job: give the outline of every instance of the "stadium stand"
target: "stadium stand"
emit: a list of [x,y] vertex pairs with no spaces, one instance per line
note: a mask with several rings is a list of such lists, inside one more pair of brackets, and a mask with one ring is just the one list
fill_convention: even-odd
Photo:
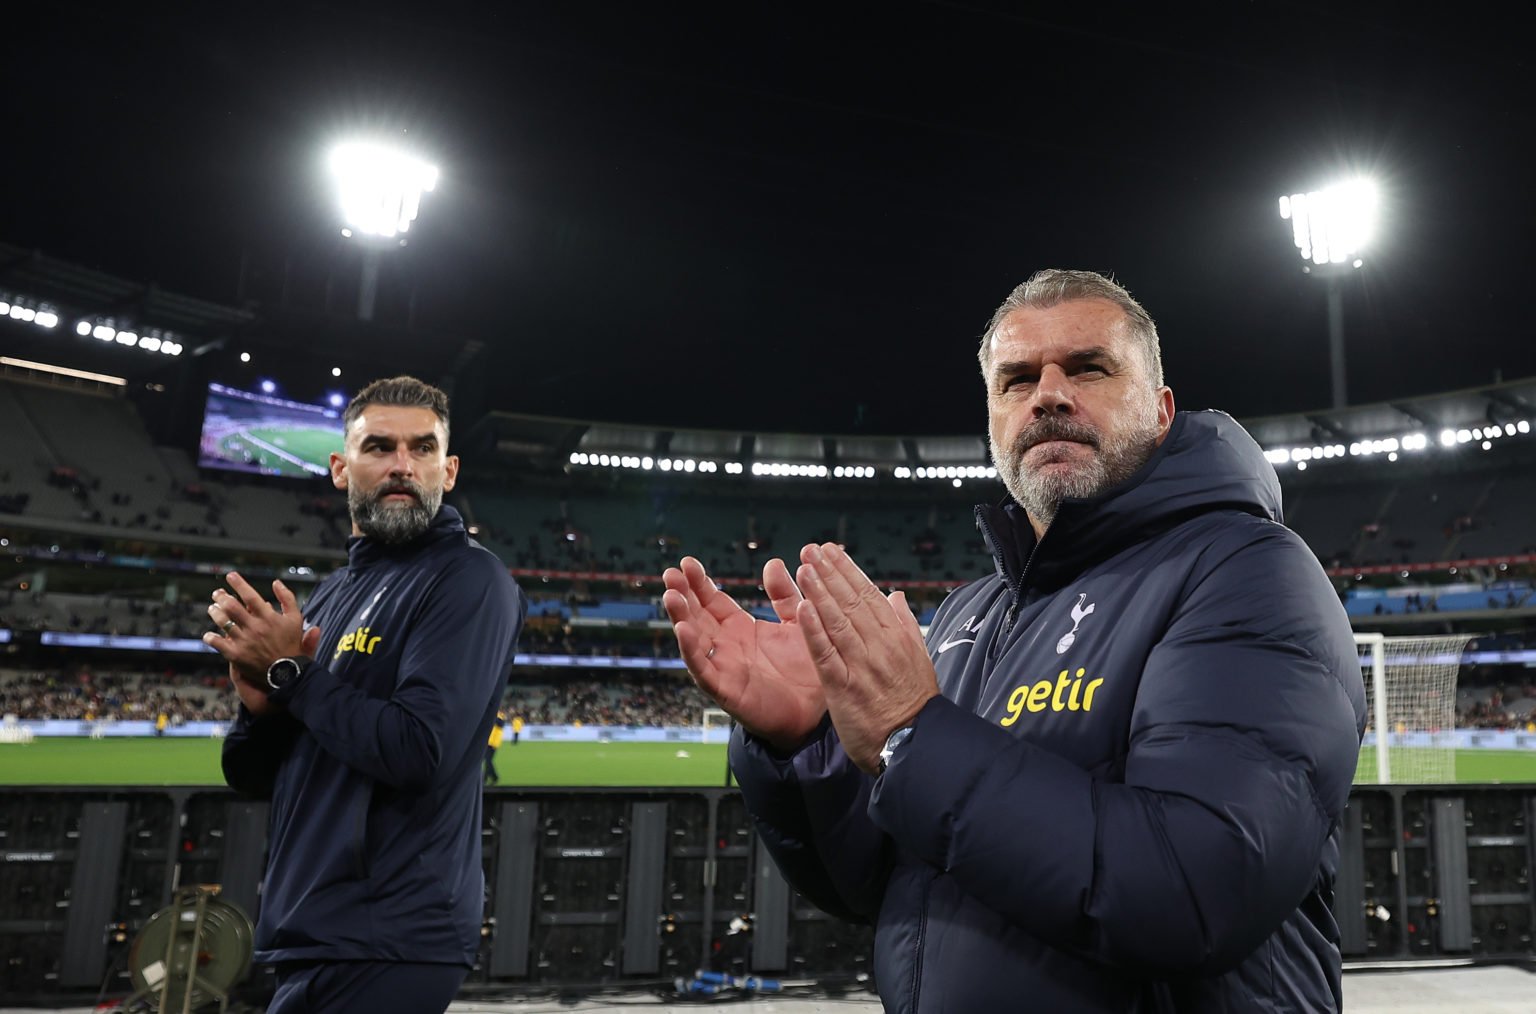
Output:
[[[991,568],[970,507],[1002,492],[992,479],[845,482],[575,468],[558,459],[527,460],[490,451],[477,459],[451,500],[521,580],[532,601],[521,652],[562,665],[519,665],[508,703],[549,721],[596,724],[659,720],[696,723],[703,701],[675,668],[605,671],[580,662],[646,661],[675,666],[677,651],[660,605],[659,572],[685,554],[699,555],[753,613],[772,617],[755,581],[766,558],[792,555],[805,541],[841,541],[883,582],[907,586],[924,622],[949,588]],[[185,448],[156,444],[131,401],[114,388],[59,385],[46,377],[0,378],[0,422],[20,437],[0,449],[0,530],[5,548],[0,628],[12,631],[29,679],[28,715],[55,705],[74,710],[105,688],[139,710],[145,701],[175,701],[178,715],[222,715],[222,677],[157,673],[161,655],[82,654],[102,675],[82,684],[49,647],[28,638],[45,632],[196,640],[207,627],[205,604],[222,571],[236,565],[253,577],[282,576],[303,590],[339,562],[348,527],[344,500],[323,480],[277,480],[199,469]],[[1454,568],[1434,561],[1525,552],[1536,546],[1536,484],[1522,456],[1487,455],[1454,465],[1423,463],[1392,469],[1342,463],[1308,472],[1280,468],[1290,523],[1334,571],[1341,600],[1357,624],[1504,630],[1521,639],[1536,612],[1536,587],[1528,564]],[[1471,723],[1519,727],[1532,694],[1521,672],[1469,665],[1459,705]],[[920,437],[912,446],[959,463],[977,451],[979,441]],[[675,434],[676,447],[729,447],[732,434]],[[646,441],[620,427],[591,427],[619,451]],[[802,451],[805,441],[763,439],[763,450]],[[6,675],[7,703],[19,706],[22,676]],[[183,657],[174,667],[196,667],[200,659]]]

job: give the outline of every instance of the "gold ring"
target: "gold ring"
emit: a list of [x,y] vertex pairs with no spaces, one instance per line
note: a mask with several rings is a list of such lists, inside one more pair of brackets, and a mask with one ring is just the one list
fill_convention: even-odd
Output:
[[229,619],[221,626],[227,636],[230,631],[238,625],[233,619]]

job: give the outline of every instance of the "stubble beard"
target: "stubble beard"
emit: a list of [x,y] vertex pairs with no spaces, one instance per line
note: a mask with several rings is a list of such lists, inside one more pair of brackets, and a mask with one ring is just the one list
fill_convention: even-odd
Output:
[[[363,535],[387,544],[396,545],[409,542],[419,537],[429,528],[442,504],[443,488],[430,489],[408,480],[398,479],[384,482],[371,491],[362,491],[350,485],[347,490],[349,511],[354,524]],[[385,497],[394,493],[409,493],[416,498],[413,502],[385,501]]]
[[[1098,430],[1064,416],[1047,416],[1030,425],[1016,437],[1008,454],[994,440],[990,440],[991,454],[1006,489],[1043,531],[1053,522],[1063,500],[1091,498],[1126,480],[1147,462],[1156,448],[1160,430],[1154,405],[1149,404],[1133,426],[1106,440]],[[1025,453],[1037,444],[1050,440],[1069,440],[1090,446],[1095,451],[1088,460],[1067,468],[1032,468],[1024,464]]]

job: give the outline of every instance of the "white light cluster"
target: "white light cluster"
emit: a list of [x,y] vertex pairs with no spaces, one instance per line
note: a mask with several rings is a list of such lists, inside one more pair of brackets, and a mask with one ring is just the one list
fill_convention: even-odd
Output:
[[1440,439],[1441,446],[1449,448],[1459,444],[1477,441],[1484,445],[1487,450],[1493,441],[1518,435],[1530,435],[1532,425],[1526,419],[1501,425],[1492,425],[1484,427],[1441,430]]
[[184,346],[169,334],[153,328],[147,333],[141,334],[130,329],[119,330],[110,322],[79,320],[75,326],[76,333],[82,337],[92,337],[103,342],[115,343],[130,347],[136,347],[147,352],[178,356],[184,351]]
[[1373,235],[1377,216],[1378,198],[1376,187],[1368,180],[1356,179],[1318,191],[1282,196],[1279,200],[1281,218],[1292,221],[1294,242],[1303,259],[1318,265],[1352,263],[1354,267],[1362,266],[1358,256],[1369,243]]
[[904,478],[961,480],[983,478],[994,479],[998,476],[995,467],[978,465],[968,466],[942,466],[920,467],[914,471],[904,468],[896,469],[897,477]]
[[[636,455],[574,452],[569,457],[569,463],[575,466],[699,474],[724,473],[728,475],[745,475],[748,467],[739,461],[720,462],[687,458],[657,458]],[[830,468],[823,464],[780,462],[754,462],[750,470],[752,475],[764,477],[832,478],[845,479],[874,479],[879,472],[875,465],[841,465]]]
[[710,473],[718,471],[720,465],[713,461],[699,461],[692,459],[655,459],[649,456],[575,452],[570,455],[570,464],[582,466],[639,470],[650,470]]
[[57,314],[47,306],[32,306],[0,296],[0,317],[6,317],[19,322],[31,323],[45,329],[54,329],[59,321]]
[[374,144],[357,143],[338,146],[331,154],[330,167],[337,179],[345,236],[354,232],[388,238],[407,232],[418,214],[421,195],[435,188],[439,174],[437,168],[405,152]]
[[[1295,464],[1298,470],[1305,470],[1308,462],[1348,456],[1359,457],[1385,456],[1388,461],[1396,462],[1402,453],[1426,452],[1431,446],[1430,437],[1421,431],[1400,436],[1359,441],[1349,444],[1315,445],[1310,447],[1272,448],[1264,452],[1266,459],[1276,466]],[[1526,419],[1516,422],[1472,428],[1442,429],[1438,442],[1441,448],[1450,449],[1462,444],[1475,442],[1488,451],[1497,440],[1531,433],[1531,424]]]
[[772,462],[754,462],[752,466],[752,474],[758,476],[825,478],[829,475],[829,469],[824,465],[800,463]]

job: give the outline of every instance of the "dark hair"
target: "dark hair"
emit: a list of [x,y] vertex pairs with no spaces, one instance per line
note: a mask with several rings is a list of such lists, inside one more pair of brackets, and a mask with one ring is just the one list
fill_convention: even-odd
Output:
[[343,416],[344,433],[349,432],[353,424],[369,405],[387,405],[430,409],[443,424],[445,437],[449,430],[449,406],[447,393],[414,377],[402,375],[373,381],[354,396],[346,407]]

